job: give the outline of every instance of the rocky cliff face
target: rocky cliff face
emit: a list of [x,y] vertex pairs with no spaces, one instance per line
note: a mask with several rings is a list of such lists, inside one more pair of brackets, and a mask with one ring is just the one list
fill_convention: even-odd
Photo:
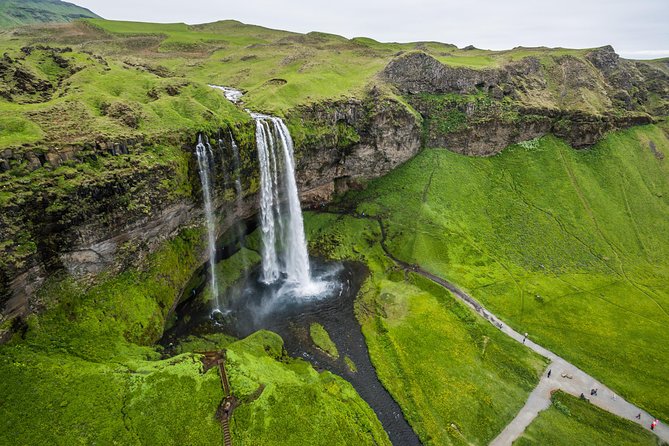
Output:
[[304,205],[316,205],[329,201],[334,192],[341,193],[359,181],[383,175],[417,154],[421,146],[421,129],[419,119],[404,105],[394,100],[382,97],[374,90],[365,100],[347,100],[302,107],[294,111],[289,117],[289,122],[300,121],[299,126],[321,129],[317,138],[306,138],[300,142],[300,133],[295,131],[299,149],[296,153],[298,178]]
[[[398,56],[379,75],[399,93],[399,98],[374,87],[363,97],[328,101],[291,108],[284,117],[295,141],[297,176],[303,205],[317,207],[349,188],[386,173],[414,156],[423,147],[442,147],[470,155],[492,155],[513,143],[552,133],[579,147],[591,146],[610,130],[649,122],[666,112],[669,101],[669,68],[657,64],[622,60],[607,46],[579,58],[566,54],[542,60],[530,56],[495,68],[479,70],[449,67],[421,51]],[[193,152],[197,134],[164,141],[129,138],[60,144],[54,141],[47,147],[27,144],[0,152],[0,248],[4,256],[0,261],[0,332],[7,318],[39,310],[41,304],[34,294],[46,278],[64,271],[74,276],[94,278],[98,273],[120,271],[130,265],[140,265],[144,256],[187,225],[201,225],[201,191]],[[257,213],[258,165],[253,122],[247,120],[207,135],[216,155],[215,198],[221,233],[241,219],[251,218]],[[242,181],[243,199],[238,203],[234,183],[238,176]],[[234,161],[231,136],[239,147],[239,164]],[[56,57],[47,49],[43,57]]]
[[576,148],[595,144],[607,131],[652,122],[654,116],[666,114],[669,97],[669,75],[662,69],[649,63],[623,60],[609,46],[590,51],[583,59],[571,55],[553,56],[543,61],[531,56],[499,67],[479,70],[447,66],[429,55],[419,52],[403,55],[390,62],[380,75],[395,87],[422,116],[425,122],[424,145],[432,147],[443,147],[468,155],[491,155],[497,153],[510,144],[538,137],[550,132],[565,139]]
[[[92,278],[101,272],[119,271],[131,265],[141,265],[141,259],[185,226],[202,224],[201,194],[197,169],[193,152],[197,135],[192,135],[188,144],[164,152],[141,141],[102,142],[62,148],[43,149],[38,147],[17,149],[5,155],[7,166],[3,190],[11,195],[0,219],[0,232],[6,257],[0,264],[0,303],[3,319],[38,311],[42,305],[34,294],[47,277],[63,272],[79,277]],[[326,102],[292,110],[287,119],[296,143],[297,178],[304,205],[316,205],[330,200],[335,190],[345,188],[359,180],[380,176],[415,155],[420,148],[420,126],[416,116],[403,104],[372,92],[366,99]],[[258,163],[251,123],[245,123],[236,128],[223,130],[207,135],[215,155],[215,202],[220,218],[218,226],[221,234],[241,219],[253,217],[258,211]],[[238,174],[241,180],[244,199],[238,204],[234,184]],[[234,163],[231,135],[239,146],[239,164]]]

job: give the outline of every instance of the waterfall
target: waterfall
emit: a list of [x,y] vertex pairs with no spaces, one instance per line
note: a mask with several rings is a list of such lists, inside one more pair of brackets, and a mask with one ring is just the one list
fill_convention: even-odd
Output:
[[219,308],[218,285],[216,275],[216,235],[215,218],[213,213],[211,176],[214,158],[211,146],[205,138],[204,143],[201,134],[198,138],[198,143],[196,147],[196,153],[203,197],[207,231],[207,237],[210,273],[210,286],[212,291],[213,301],[216,308]]
[[260,192],[262,255],[262,269],[261,280],[267,284],[276,282],[284,273],[287,283],[294,285],[306,293],[312,288],[309,261],[303,222],[295,176],[293,148],[293,141],[287,128],[280,118],[256,114],[251,114],[256,122],[256,139],[260,169]]

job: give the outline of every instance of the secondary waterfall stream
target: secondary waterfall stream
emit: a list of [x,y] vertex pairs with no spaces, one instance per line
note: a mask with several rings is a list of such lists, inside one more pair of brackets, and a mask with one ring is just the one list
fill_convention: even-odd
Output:
[[216,229],[212,198],[212,185],[211,180],[214,158],[211,146],[206,138],[204,140],[200,134],[196,148],[196,153],[200,179],[203,196],[207,235],[207,245],[209,258],[210,274],[210,286],[214,302],[215,308],[219,308],[220,304],[219,299],[218,285],[216,275]]

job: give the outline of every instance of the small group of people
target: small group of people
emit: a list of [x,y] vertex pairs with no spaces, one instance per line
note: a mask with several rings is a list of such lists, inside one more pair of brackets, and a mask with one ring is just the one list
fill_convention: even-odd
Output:
[[[650,428],[653,432],[654,431],[659,422],[659,419],[654,419],[651,423]],[[639,413],[638,414],[635,418],[639,420],[640,420],[642,415],[643,414]]]

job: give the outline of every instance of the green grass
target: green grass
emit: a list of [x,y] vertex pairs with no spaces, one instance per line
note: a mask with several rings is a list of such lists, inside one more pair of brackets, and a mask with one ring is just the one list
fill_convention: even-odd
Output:
[[199,361],[188,354],[163,361],[148,361],[139,359],[123,363],[90,361],[54,350],[47,353],[39,351],[24,343],[0,349],[0,389],[4,395],[0,406],[3,428],[0,434],[0,444],[120,444],[135,445],[159,442],[163,444],[222,444],[222,430],[213,416],[222,395],[219,379],[215,369],[202,376]]
[[644,445],[653,446],[661,444],[658,438],[635,423],[615,416],[573,396],[558,391],[552,395],[552,405],[535,419],[520,438],[513,443],[516,446],[540,445],[545,446],[597,446],[628,445]]
[[[363,98],[372,87],[388,96],[395,96],[377,76],[397,54],[415,51],[424,51],[448,65],[475,68],[499,67],[527,56],[538,57],[545,69],[552,90],[544,95],[529,93],[522,98],[523,103],[554,107],[562,104],[601,111],[606,104],[602,91],[588,95],[579,91],[565,99],[560,97],[557,84],[562,79],[553,72],[554,58],[566,55],[582,58],[587,50],[523,48],[497,52],[482,50],[463,51],[451,45],[434,42],[382,43],[365,38],[347,39],[335,35],[320,33],[299,34],[249,25],[230,20],[201,25],[140,23],[91,19],[57,28],[38,27],[0,36],[0,48],[38,78],[51,80],[54,87],[50,99],[37,101],[34,94],[13,102],[0,99],[0,114],[17,119],[17,124],[8,128],[7,135],[0,135],[0,148],[44,140],[50,143],[80,143],[101,138],[124,138],[142,135],[163,141],[203,130],[213,130],[249,120],[244,112],[228,103],[220,92],[208,88],[207,84],[234,86],[245,91],[245,105],[251,109],[285,116],[297,106],[352,97]],[[71,68],[61,69],[44,52],[24,57],[20,51],[21,46],[38,43],[70,48],[74,51],[60,55],[71,62]],[[138,125],[129,127],[100,111],[105,107],[119,102],[136,111]],[[23,119],[31,120],[37,128],[16,127]]]
[[284,445],[348,445],[353,444],[390,445],[388,438],[371,408],[360,398],[349,383],[329,372],[318,373],[305,361],[282,357],[282,340],[274,333],[261,331],[240,342],[230,345],[228,349],[229,379],[235,395],[245,401],[235,412],[232,420],[233,444]]
[[162,348],[152,345],[161,335],[167,313],[197,265],[202,237],[201,231],[187,230],[151,256],[143,270],[131,269],[115,277],[98,278],[99,283],[88,287],[71,279],[55,280],[41,291],[39,299],[47,308],[42,314],[29,316],[26,331],[0,347],[0,405],[1,421],[0,444],[115,444],[220,445],[223,441],[220,423],[213,417],[223,396],[219,376],[215,368],[204,374],[196,350],[228,350],[227,367],[233,394],[242,401],[231,422],[234,444],[274,445],[279,444],[358,444],[389,445],[389,440],[375,414],[346,381],[329,373],[318,373],[307,362],[285,357],[281,338],[270,332],[259,332],[240,342],[224,335],[192,336],[174,348],[178,356],[162,359]]
[[40,140],[43,135],[42,131],[38,125],[23,116],[17,116],[11,112],[0,112],[0,128],[2,131],[0,134],[0,147],[6,147],[26,143],[32,143]]
[[5,28],[19,26],[36,23],[51,22],[68,22],[74,19],[86,17],[97,17],[97,15],[86,9],[70,3],[41,0],[2,0],[0,3],[0,28]]
[[327,331],[321,324],[317,323],[312,323],[310,326],[310,336],[313,342],[319,349],[327,354],[331,357],[335,359],[339,359],[339,353],[335,344],[331,339]]
[[654,141],[658,150],[669,155],[669,139],[659,127],[649,126],[613,133],[592,149],[578,152],[551,136],[530,144],[512,147],[497,156],[484,159],[464,157],[445,150],[428,150],[384,178],[371,182],[367,190],[347,197],[358,204],[358,212],[381,216],[387,225],[389,249],[399,258],[416,264],[459,285],[520,332],[530,332],[530,337],[605,382],[630,400],[665,420],[669,418],[669,406],[664,396],[669,390],[664,358],[669,356],[669,293],[668,237],[669,231],[669,166],[650,151],[649,141]]
[[381,251],[379,229],[376,222],[361,218],[309,213],[306,219],[310,243],[319,253],[337,259],[352,259],[365,262],[373,273],[366,282],[356,303],[356,314],[362,326],[372,360],[381,381],[398,402],[411,425],[425,444],[488,444],[516,414],[535,385],[546,364],[544,360],[506,337],[456,301],[447,291],[418,276],[404,276]]

